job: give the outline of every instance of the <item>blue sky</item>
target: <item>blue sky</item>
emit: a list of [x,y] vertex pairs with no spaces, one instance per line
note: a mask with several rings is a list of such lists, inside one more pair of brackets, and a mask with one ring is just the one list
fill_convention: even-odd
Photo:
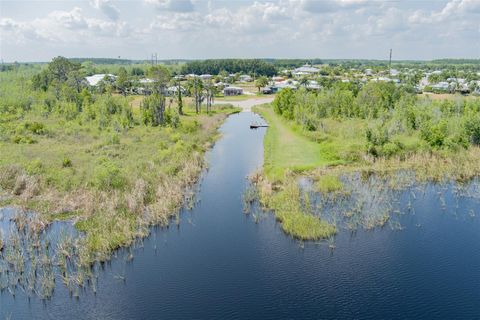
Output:
[[70,57],[118,57],[136,59],[144,59],[156,52],[160,59],[181,58],[251,58],[255,57],[290,58],[358,58],[387,59],[389,48],[393,48],[394,59],[475,58],[480,58],[480,0],[392,1],[346,0],[219,1],[215,0],[134,0],[125,1],[103,0],[69,1],[10,1],[0,0],[0,57],[7,61],[47,61],[58,54]]

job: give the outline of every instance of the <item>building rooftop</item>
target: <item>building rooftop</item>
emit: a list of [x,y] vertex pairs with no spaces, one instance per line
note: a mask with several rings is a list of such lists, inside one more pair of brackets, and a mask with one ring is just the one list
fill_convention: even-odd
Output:
[[90,86],[94,86],[98,85],[99,82],[103,80],[106,76],[113,79],[116,79],[116,76],[112,74],[94,74],[94,75],[86,77],[86,80]]

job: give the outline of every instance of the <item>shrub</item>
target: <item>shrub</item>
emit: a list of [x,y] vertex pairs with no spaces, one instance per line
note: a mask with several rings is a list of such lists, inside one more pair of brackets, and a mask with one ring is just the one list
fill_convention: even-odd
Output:
[[17,144],[32,144],[37,143],[37,140],[29,136],[23,135],[16,135],[12,137],[12,142],[16,143]]
[[467,118],[465,122],[465,129],[471,143],[476,145],[480,145],[480,118],[477,114],[477,116]]
[[434,148],[440,148],[444,146],[446,137],[448,136],[447,125],[446,121],[443,120],[435,124],[428,122],[424,123],[421,130],[421,138],[427,141],[430,146]]
[[32,133],[38,135],[42,135],[47,133],[47,131],[44,124],[39,122],[25,122],[24,127],[25,125],[25,129],[26,129]]
[[44,168],[43,164],[40,159],[35,159],[28,163],[25,169],[26,169],[26,172],[30,175],[37,175],[43,172]]
[[102,161],[95,167],[93,175],[93,186],[100,190],[106,191],[114,189],[123,189],[126,184],[126,179],[121,169],[116,164],[109,160],[106,159]]
[[384,144],[381,151],[382,155],[386,157],[390,157],[394,155],[399,153],[401,150],[400,146],[398,144],[390,142]]
[[197,131],[200,126],[200,125],[197,120],[193,120],[195,121],[183,122],[182,124],[182,128],[185,133],[193,133]]
[[72,162],[68,157],[64,157],[62,161],[62,166],[63,168],[72,167]]

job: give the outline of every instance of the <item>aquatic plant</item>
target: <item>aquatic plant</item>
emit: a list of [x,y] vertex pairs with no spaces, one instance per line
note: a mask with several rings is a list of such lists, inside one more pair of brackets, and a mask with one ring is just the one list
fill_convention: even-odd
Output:
[[305,206],[302,206],[301,199],[301,190],[293,177],[282,184],[281,189],[275,193],[266,179],[258,178],[256,182],[260,197],[259,199],[262,205],[267,208],[272,209],[276,218],[281,224],[283,230],[288,234],[298,239],[305,240],[311,240],[324,239],[336,233],[336,226],[321,219],[317,216],[308,213]]

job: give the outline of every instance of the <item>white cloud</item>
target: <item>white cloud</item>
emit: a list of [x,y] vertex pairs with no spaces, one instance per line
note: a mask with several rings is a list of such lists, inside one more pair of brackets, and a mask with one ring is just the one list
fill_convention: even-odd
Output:
[[326,13],[335,11],[340,10],[346,10],[358,8],[364,6],[371,4],[371,2],[364,0],[321,0],[323,1],[315,0],[301,0],[301,5],[302,9],[308,12],[317,13]]
[[93,7],[99,10],[109,18],[114,21],[116,21],[119,19],[120,13],[119,9],[109,0],[92,0],[91,3]]
[[44,18],[39,18],[28,21],[19,22],[9,18],[0,20],[0,27],[6,32],[5,36],[10,35],[10,40],[17,43],[24,43],[30,40],[40,40],[55,43],[78,43],[92,41],[99,37],[125,37],[129,35],[130,28],[126,22],[118,22],[106,21],[99,19],[85,17],[81,8],[76,7],[69,11],[53,11]]
[[15,57],[30,47],[32,52],[41,50],[53,56],[59,55],[58,47],[71,49],[75,56],[91,55],[90,51],[102,47],[107,54],[127,56],[145,57],[152,52],[162,52],[164,57],[185,58],[248,56],[313,57],[363,57],[376,58],[385,48],[400,47],[406,58],[438,57],[456,55],[479,56],[480,0],[440,0],[436,2],[407,1],[327,0],[323,1],[303,0],[250,0],[231,2],[216,0],[205,2],[201,0],[144,0],[140,3],[109,0],[89,0],[89,2],[77,2],[69,8],[68,1],[60,6],[55,2],[49,2],[50,8],[41,7],[43,12],[36,14],[34,2],[28,16],[16,9],[10,12],[3,10],[0,25],[1,55]]
[[154,5],[157,9],[161,11],[184,12],[190,12],[194,11],[194,5],[192,0],[145,0],[146,3]]

